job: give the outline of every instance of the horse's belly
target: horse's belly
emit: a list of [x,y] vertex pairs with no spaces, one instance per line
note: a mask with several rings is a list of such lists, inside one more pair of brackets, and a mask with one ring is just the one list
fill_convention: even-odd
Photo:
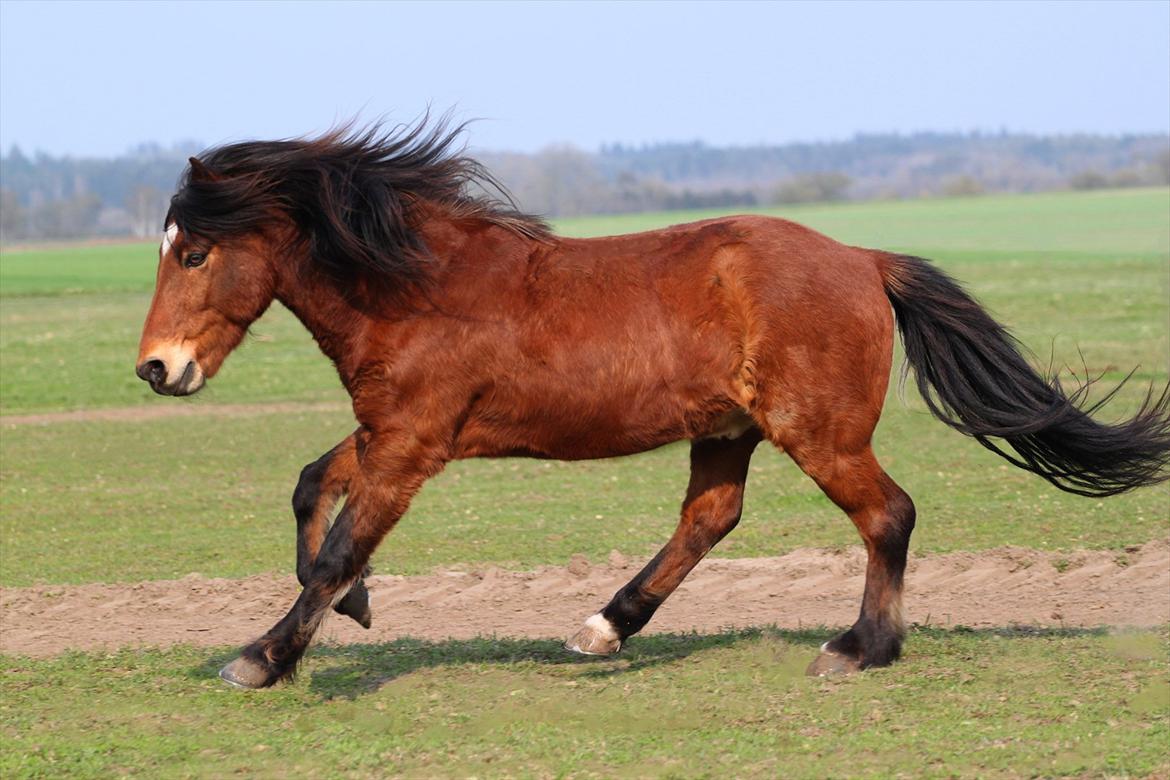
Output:
[[686,402],[664,388],[660,393],[638,392],[614,392],[614,388],[587,393],[576,387],[577,392],[568,391],[540,398],[528,397],[497,399],[474,412],[462,429],[456,443],[456,457],[528,456],[567,460],[592,459],[627,455],[649,450],[691,436]]
[[569,332],[574,338],[554,348],[533,338],[515,350],[515,359],[490,379],[490,387],[474,405],[457,441],[457,457],[527,455],[569,460],[602,458],[643,452],[677,440],[705,435],[712,420],[738,406],[742,399],[735,395],[734,340],[706,319],[696,326],[678,313],[653,317],[656,304],[649,300],[638,307],[639,316],[615,311],[607,318],[588,320],[597,332],[587,339],[567,325],[547,328],[541,334]]

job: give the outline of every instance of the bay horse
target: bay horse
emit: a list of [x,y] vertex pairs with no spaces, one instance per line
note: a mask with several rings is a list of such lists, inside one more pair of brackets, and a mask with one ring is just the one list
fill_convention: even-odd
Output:
[[[541,220],[517,211],[490,174],[457,145],[463,128],[424,122],[392,129],[336,130],[314,139],[232,143],[190,159],[165,221],[154,297],[145,322],[136,373],[161,395],[198,392],[274,299],[297,315],[335,367],[352,401],[358,428],[303,471],[293,497],[301,592],[289,612],[220,673],[232,685],[259,689],[291,676],[330,607],[368,627],[367,561],[425,481],[455,458],[521,456],[573,460],[630,455],[684,439],[691,441],[690,476],[677,529],[661,551],[565,644],[570,651],[607,656],[642,628],[693,567],[739,521],[750,456],[764,439],[787,453],[853,521],[868,550],[861,614],[852,627],[824,644],[809,673],[845,673],[889,664],[899,657],[905,631],[901,610],[903,576],[916,507],[875,459],[870,442],[886,396],[896,320],[918,387],[932,414],[1012,462],[1069,492],[1102,497],[1165,480],[1170,451],[1170,391],[1148,396],[1131,420],[1110,426],[1093,420],[1082,398],[1033,368],[1014,339],[952,279],[923,259],[850,246],[788,221],[762,216],[729,216],[630,235],[580,240],[555,236]],[[343,495],[346,504],[330,527],[329,516]]]

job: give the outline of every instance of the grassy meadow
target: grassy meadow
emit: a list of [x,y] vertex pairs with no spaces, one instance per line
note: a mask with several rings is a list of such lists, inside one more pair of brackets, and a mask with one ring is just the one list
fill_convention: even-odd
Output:
[[[5,254],[0,260],[0,424],[3,435],[2,526],[5,554],[0,585],[173,578],[195,571],[211,577],[290,569],[292,524],[287,502],[300,468],[353,429],[335,373],[298,322],[278,304],[253,327],[253,334],[200,395],[184,400],[157,397],[132,372],[136,346],[153,283],[156,249],[152,243]],[[1139,367],[1110,414],[1122,416],[1150,385],[1166,382],[1170,305],[1170,192],[1162,189],[794,208],[784,213],[844,240],[922,254],[959,277],[1040,356],[1039,360],[1104,374],[1103,387]],[[379,572],[418,573],[443,565],[489,561],[513,568],[564,562],[575,552],[597,560],[615,548],[632,555],[650,554],[669,536],[686,481],[687,446],[679,444],[629,459],[572,464],[523,460],[456,462],[429,485],[374,560]],[[917,500],[921,520],[913,542],[917,552],[977,549],[1009,544],[1041,548],[1124,547],[1167,533],[1165,490],[1147,490],[1102,502],[1067,495],[1004,462],[930,417],[910,386],[900,398],[894,381],[875,441],[880,460]],[[798,547],[856,544],[854,528],[784,456],[762,446],[753,462],[743,523],[717,550],[721,556],[774,555]],[[5,416],[108,407],[155,407],[336,401],[338,409],[222,418],[186,417],[140,422],[83,421],[5,426]],[[644,228],[704,215],[678,213],[566,221],[564,231],[580,235]],[[972,250],[977,226],[995,249]],[[1115,245],[1111,251],[1069,248],[1097,246],[1104,235]]]
[[[730,765],[749,776],[1154,776],[1170,773],[1170,697],[1167,631],[1116,636],[1090,631],[917,631],[904,664],[843,681],[806,680],[799,673],[826,632],[751,632],[639,638],[616,660],[576,663],[549,641],[401,642],[314,650],[298,682],[259,695],[228,691],[213,676],[232,648],[77,653],[45,660],[0,656],[0,776],[221,775],[378,776],[722,776]],[[288,503],[299,469],[349,432],[354,425],[336,376],[297,321],[276,304],[203,393],[190,400],[160,399],[132,374],[138,338],[153,284],[157,244],[147,243],[0,253],[0,586],[127,582],[200,574],[231,577],[293,569],[293,523]],[[774,211],[846,242],[929,256],[961,280],[1046,363],[1103,374],[1103,389],[1139,367],[1106,416],[1121,417],[1138,403],[1149,385],[1164,386],[1170,362],[1170,190],[1160,189],[798,207]],[[410,574],[467,563],[522,568],[566,562],[575,552],[600,561],[614,548],[630,555],[651,555],[669,536],[687,479],[687,448],[681,443],[627,459],[568,464],[514,459],[456,462],[428,485],[373,560],[377,572]],[[910,385],[900,398],[894,381],[875,443],[880,461],[917,501],[920,519],[911,548],[917,553],[1016,545],[1038,549],[1121,548],[1170,534],[1170,492],[1162,486],[1103,501],[1070,496],[1004,462],[930,417]],[[725,557],[776,555],[798,547],[858,544],[852,525],[785,457],[764,446],[753,460],[742,523],[713,553]],[[258,404],[253,413],[144,420],[25,419],[58,411],[228,404]],[[697,212],[564,220],[557,228],[578,236],[634,231],[711,215]],[[273,401],[318,405],[275,414],[258,406]]]
[[763,630],[698,636],[649,636],[630,645],[617,660],[583,661],[567,656],[556,641],[488,639],[431,643],[405,639],[379,646],[316,647],[297,683],[254,694],[228,689],[214,675],[233,652],[189,648],[64,656],[48,660],[7,659],[0,687],[0,776],[12,777],[263,777],[280,778],[479,777],[864,778],[1165,777],[1170,733],[1165,632],[1108,636],[1100,632],[948,631],[914,630],[908,655],[898,666],[844,679],[808,679],[802,669],[828,633]]

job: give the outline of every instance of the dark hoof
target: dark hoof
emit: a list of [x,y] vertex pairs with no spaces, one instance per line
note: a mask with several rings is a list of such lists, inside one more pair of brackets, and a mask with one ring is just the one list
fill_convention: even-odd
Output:
[[820,654],[806,669],[806,675],[812,677],[820,677],[843,676],[855,673],[861,670],[861,664],[857,659],[834,651],[823,648]]
[[363,581],[359,580],[352,586],[350,590],[334,607],[335,612],[351,618],[364,628],[369,629],[372,623],[372,614],[369,604],[369,593]]
[[257,663],[241,656],[224,667],[219,673],[220,678],[233,687],[244,689],[257,689],[266,687],[274,683],[269,672]]

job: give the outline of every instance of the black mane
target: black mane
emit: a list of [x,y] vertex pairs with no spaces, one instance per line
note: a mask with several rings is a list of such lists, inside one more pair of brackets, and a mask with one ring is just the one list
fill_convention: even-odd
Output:
[[467,124],[452,127],[445,116],[429,128],[426,115],[416,123],[386,130],[379,122],[362,130],[347,125],[316,138],[274,141],[245,141],[206,150],[185,170],[167,216],[185,232],[213,242],[263,230],[281,212],[293,221],[314,262],[337,277],[350,277],[357,270],[401,285],[421,282],[426,277],[428,250],[411,225],[412,207],[421,200],[441,205],[458,217],[482,219],[528,237],[547,237],[549,228],[541,219],[519,212],[507,192],[481,164],[464,154],[459,139]]

